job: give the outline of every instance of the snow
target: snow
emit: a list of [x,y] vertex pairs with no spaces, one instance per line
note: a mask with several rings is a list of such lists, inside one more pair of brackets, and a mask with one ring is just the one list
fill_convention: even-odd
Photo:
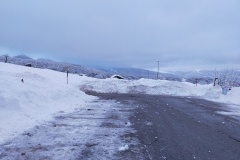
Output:
[[218,113],[231,116],[236,117],[240,119],[240,97],[239,99],[240,91],[240,87],[232,87],[230,91],[228,91],[227,95],[222,95],[222,88],[219,86],[214,86],[211,84],[201,85],[199,84],[197,85],[187,82],[170,81],[164,80],[141,79],[137,80],[129,80],[109,79],[111,78],[98,80],[96,79],[90,78],[83,81],[82,85],[80,85],[80,89],[84,91],[92,91],[104,93],[128,93],[143,94],[162,95],[185,96],[190,96],[189,99],[192,96],[196,96],[205,99],[226,104],[226,112],[218,112]]
[[[15,65],[10,64],[0,63],[0,133],[0,143],[8,138],[16,135],[29,128],[30,128],[43,121],[48,121],[53,117],[52,114],[60,111],[69,112],[73,111],[74,108],[85,105],[89,101],[93,100],[94,98],[85,94],[78,89],[79,82],[80,80],[80,76],[74,75],[69,76],[69,83],[70,84],[66,85],[66,74],[45,69],[39,69]],[[23,78],[24,83],[20,82]]]
[[[101,100],[94,100],[94,102],[90,103],[83,107],[75,109],[74,112],[68,113],[63,112],[54,117],[55,119],[37,126],[27,131],[13,139],[11,144],[7,142],[0,147],[0,159],[6,160],[11,159],[54,159],[52,160],[68,159],[125,159],[123,158],[115,157],[117,153],[120,153],[119,146],[125,144],[129,144],[133,150],[138,142],[135,137],[130,139],[126,138],[122,138],[126,133],[131,134],[136,132],[130,127],[125,128],[125,123],[128,119],[128,115],[123,113],[122,108],[130,110],[134,108],[132,105],[124,106],[121,104],[116,104],[115,101]],[[123,146],[122,151],[126,150],[126,146]]]
[[127,126],[129,127],[133,125],[129,122],[127,122],[126,125]]
[[213,101],[224,103],[238,105],[240,108],[240,97],[239,99],[240,91],[240,87],[234,87],[225,95],[222,94],[222,88],[219,86],[214,86],[211,84],[207,84],[203,85],[199,84],[197,85],[187,82],[170,81],[164,80],[141,79],[137,80],[125,80],[106,78],[108,79],[101,79],[89,78],[84,80],[80,86],[81,91],[92,91],[104,93],[130,93],[143,94],[162,95],[185,96],[198,96],[198,97]]
[[113,79],[107,78],[109,79],[89,79],[83,82],[83,85],[81,85],[80,89],[86,91],[93,91],[107,93],[137,93],[157,95],[161,94],[162,95],[167,95],[186,96],[200,96],[204,95],[209,88],[210,85],[199,85],[197,86],[191,83],[185,82],[170,81],[164,80],[141,79],[137,80],[125,80]]
[[[69,74],[69,84],[67,84],[66,73],[63,73],[45,69],[38,69],[10,64],[0,63],[0,145],[0,159],[36,159],[37,156],[40,159],[85,159],[89,156],[94,159],[110,159],[118,156],[119,148],[123,143],[128,144],[133,148],[139,144],[138,140],[135,138],[128,140],[128,138],[122,139],[126,133],[131,134],[136,132],[128,121],[128,115],[134,106],[130,105],[125,105],[112,100],[104,101],[92,96],[87,95],[79,89],[79,85],[84,81],[91,78],[84,76]],[[123,108],[129,112],[122,111]],[[20,82],[23,78],[24,83]]]
[[227,94],[227,95],[220,94],[219,101],[225,103],[240,105],[240,97],[239,99],[240,91],[240,87],[233,87]]
[[119,151],[126,151],[130,148],[129,147],[126,143],[126,145],[119,147]]
[[217,112],[224,115],[228,115],[231,116],[240,120],[239,114],[240,116],[240,107],[237,105],[228,105],[227,111],[219,111]]
[[209,89],[203,97],[204,98],[208,100],[214,101],[217,102],[225,103],[226,104],[224,110],[227,110],[225,111],[220,111],[218,112],[219,114],[228,115],[240,120],[240,97],[239,99],[240,91],[240,87],[235,87],[231,88],[231,89],[227,94],[227,95],[222,94],[222,89],[220,86],[210,87]]
[[[209,85],[197,85],[186,82],[182,82],[162,80],[141,79],[137,80],[123,80],[110,78],[104,79],[99,79],[71,74],[69,74],[69,84],[66,84],[66,73],[58,72],[45,69],[39,69],[4,63],[0,63],[0,143],[1,143],[37,125],[41,124],[45,121],[51,121],[56,114],[63,113],[69,113],[74,112],[76,108],[86,108],[91,101],[91,103],[97,98],[85,94],[84,91],[94,91],[104,93],[130,93],[141,94],[164,95],[186,96],[190,97],[195,96],[218,102],[227,103],[229,106],[226,112],[221,112],[221,114],[232,116],[240,116],[240,87],[234,87],[225,95],[222,94],[221,87]],[[123,126],[128,127],[132,125],[128,122]],[[127,149],[126,145],[125,145],[120,147]],[[23,78],[24,83],[20,82]]]

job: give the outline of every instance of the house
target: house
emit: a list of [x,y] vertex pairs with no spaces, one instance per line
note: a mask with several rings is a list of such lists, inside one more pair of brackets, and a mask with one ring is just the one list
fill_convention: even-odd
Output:
[[122,79],[126,79],[122,76],[118,75],[112,75],[111,78]]
[[27,64],[24,65],[30,67],[31,67],[33,66],[29,63]]

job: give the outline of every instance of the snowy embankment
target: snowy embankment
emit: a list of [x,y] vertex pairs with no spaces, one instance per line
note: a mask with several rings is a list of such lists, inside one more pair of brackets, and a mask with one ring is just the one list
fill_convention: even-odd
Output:
[[228,111],[224,112],[225,111],[218,112],[221,114],[228,115],[236,117],[236,116],[240,116],[240,97],[239,99],[240,91],[240,87],[234,87],[225,95],[222,94],[222,90],[220,86],[216,86],[208,89],[206,93],[204,94],[203,98],[205,98],[205,99],[217,102],[219,102],[227,104],[227,108],[223,108]]
[[[21,66],[10,64],[0,63],[0,143],[8,138],[18,134],[27,129],[32,127],[41,122],[49,120],[53,117],[53,114],[60,111],[69,112],[73,111],[74,108],[83,106],[87,102],[93,99],[93,97],[87,95],[78,89],[80,78],[78,75],[71,75],[69,78],[69,85],[66,84],[66,74],[59,72],[49,70],[45,69],[39,69]],[[21,81],[23,78],[23,82]]]
[[143,79],[131,81],[130,80],[110,79],[112,78],[98,80],[91,78],[84,80],[79,88],[83,91],[94,91],[104,93],[130,93],[143,94],[162,95],[185,96],[196,96],[212,101],[224,103],[228,104],[228,108],[225,108],[228,112],[221,112],[221,114],[234,115],[240,115],[240,97],[239,99],[240,91],[240,87],[234,87],[225,95],[222,94],[222,90],[220,86],[213,86],[212,84],[206,85],[196,85],[191,83],[185,82],[170,81],[162,80],[157,80]]
[[89,79],[83,82],[83,85],[80,86],[80,89],[84,91],[93,91],[105,93],[130,93],[160,95],[166,95],[185,96],[203,96],[210,87],[210,85],[197,85],[197,86],[191,83],[185,82],[170,81],[164,80],[141,79],[137,80],[124,80],[109,78],[107,79],[102,79],[98,80],[94,79]]
[[222,90],[220,86],[215,86],[215,88],[212,84],[204,85],[199,85],[201,84],[196,85],[191,83],[185,82],[172,81],[162,80],[142,79],[136,80],[123,80],[110,78],[106,79],[102,79],[86,78],[80,86],[80,90],[85,91],[92,91],[104,93],[130,93],[143,94],[162,95],[185,96],[196,96],[210,100],[224,103],[231,104],[240,105],[240,97],[239,99],[240,91],[240,87],[234,87],[225,95],[222,94]]

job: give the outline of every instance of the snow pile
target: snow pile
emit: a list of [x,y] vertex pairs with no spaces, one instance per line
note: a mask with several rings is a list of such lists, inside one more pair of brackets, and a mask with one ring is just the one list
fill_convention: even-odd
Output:
[[99,80],[93,79],[89,79],[83,82],[83,83],[80,87],[81,90],[86,91],[93,91],[105,93],[137,93],[157,95],[161,94],[162,95],[168,95],[189,96],[200,96],[204,95],[209,88],[209,85],[199,85],[197,86],[191,83],[185,82],[170,81],[164,80],[138,79],[140,80],[125,80],[113,79],[109,78],[107,79],[103,79]]
[[240,105],[240,97],[239,99],[240,91],[240,87],[234,87],[225,95],[222,94],[222,88],[219,86],[215,86],[210,88],[209,88],[203,97],[203,98],[214,101],[219,102],[230,104]]
[[205,97],[206,99],[218,102],[220,102],[228,104],[228,105],[223,109],[227,111],[219,111],[218,113],[225,115],[228,115],[233,117],[239,120],[240,120],[240,97],[239,99],[240,91],[240,87],[233,87],[227,94],[227,95],[220,94],[222,88],[218,89],[217,95],[219,96],[212,98],[214,97]]
[[240,96],[239,98],[240,94],[240,87],[234,87],[226,94],[228,95],[225,95],[221,94],[219,99],[221,103],[222,102],[229,103],[240,105]]
[[222,94],[222,88],[219,86],[213,86],[212,88],[211,86],[203,96],[204,97],[208,99],[219,99],[221,94]]
[[[69,81],[70,82],[67,86],[66,81],[66,74],[64,73],[43,69],[39,69],[33,68],[14,65],[10,64],[0,63],[0,142],[10,136],[13,136],[45,120],[51,120],[52,114],[60,111],[69,112],[75,108],[83,105],[90,100],[94,98],[87,95],[79,90],[78,87],[80,79],[80,76],[75,75],[71,75]],[[20,80],[23,79],[23,82]]]
[[142,79],[136,80],[128,80],[112,79],[110,78],[106,79],[102,79],[86,78],[80,86],[80,90],[85,91],[93,91],[103,93],[124,93],[143,94],[162,95],[185,96],[197,96],[213,101],[225,103],[230,104],[240,105],[240,97],[239,99],[240,91],[240,87],[234,87],[225,95],[222,94],[222,88],[219,86],[214,86],[211,84],[206,85],[202,85],[198,84],[197,86],[194,84],[186,82],[171,81],[163,80]]

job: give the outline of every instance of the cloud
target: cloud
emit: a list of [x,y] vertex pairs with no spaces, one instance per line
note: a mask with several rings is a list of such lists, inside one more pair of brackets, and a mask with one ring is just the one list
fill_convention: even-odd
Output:
[[160,61],[162,66],[177,66],[199,64],[238,63],[240,59],[240,21],[238,15],[240,15],[240,2],[237,0],[214,0],[210,1],[206,0],[197,1],[185,0],[180,1],[176,0],[164,1],[153,0],[145,1],[141,1],[134,0],[130,1],[124,0],[119,1],[105,0],[78,1],[74,0],[65,1],[63,0],[41,1],[21,0],[23,1],[11,0],[4,0],[0,2],[0,47],[34,56],[51,57],[64,61],[65,60],[93,66],[120,66],[125,67],[129,66],[148,67],[155,64],[156,59]]

